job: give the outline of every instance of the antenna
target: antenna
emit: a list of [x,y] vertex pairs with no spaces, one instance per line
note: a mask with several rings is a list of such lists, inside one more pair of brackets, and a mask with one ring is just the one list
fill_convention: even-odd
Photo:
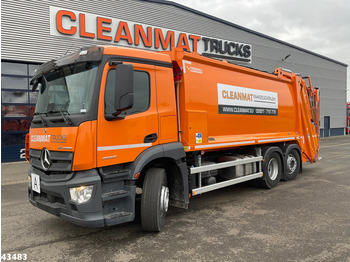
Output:
[[281,60],[284,61],[292,55],[290,54],[287,55]]
[[76,43],[73,42],[68,49],[65,54],[66,55],[74,45]]

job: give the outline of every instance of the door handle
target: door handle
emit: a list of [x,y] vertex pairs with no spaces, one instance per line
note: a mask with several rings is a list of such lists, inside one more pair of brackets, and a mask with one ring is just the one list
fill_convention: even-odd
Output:
[[144,142],[145,143],[152,143],[156,141],[157,139],[158,138],[156,133],[151,133],[153,134],[150,134],[146,136],[145,135]]

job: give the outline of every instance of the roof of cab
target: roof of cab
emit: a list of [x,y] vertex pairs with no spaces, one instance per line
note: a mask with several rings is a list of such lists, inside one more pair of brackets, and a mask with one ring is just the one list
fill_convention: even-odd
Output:
[[169,56],[156,51],[146,50],[134,48],[127,47],[111,46],[103,46],[104,50],[104,55],[114,55],[118,57],[125,57],[141,59],[157,61],[161,62],[170,63],[172,62]]

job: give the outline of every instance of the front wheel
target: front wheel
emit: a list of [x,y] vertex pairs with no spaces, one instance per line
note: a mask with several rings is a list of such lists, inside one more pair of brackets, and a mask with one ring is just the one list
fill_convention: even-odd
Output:
[[141,207],[141,222],[143,230],[148,231],[153,231],[160,232],[165,224],[166,212],[167,214],[169,203],[169,189],[167,183],[167,179],[165,169],[161,168],[150,168],[146,173],[144,181],[142,190]]

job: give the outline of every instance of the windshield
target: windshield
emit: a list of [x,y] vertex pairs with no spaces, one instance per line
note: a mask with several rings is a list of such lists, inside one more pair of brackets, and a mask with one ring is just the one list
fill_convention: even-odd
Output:
[[39,81],[41,86],[39,84],[39,93],[35,111],[36,114],[47,113],[67,112],[70,114],[79,114],[88,112],[91,106],[91,101],[99,63],[93,62],[84,62],[82,63],[68,65],[48,73],[43,76]]

